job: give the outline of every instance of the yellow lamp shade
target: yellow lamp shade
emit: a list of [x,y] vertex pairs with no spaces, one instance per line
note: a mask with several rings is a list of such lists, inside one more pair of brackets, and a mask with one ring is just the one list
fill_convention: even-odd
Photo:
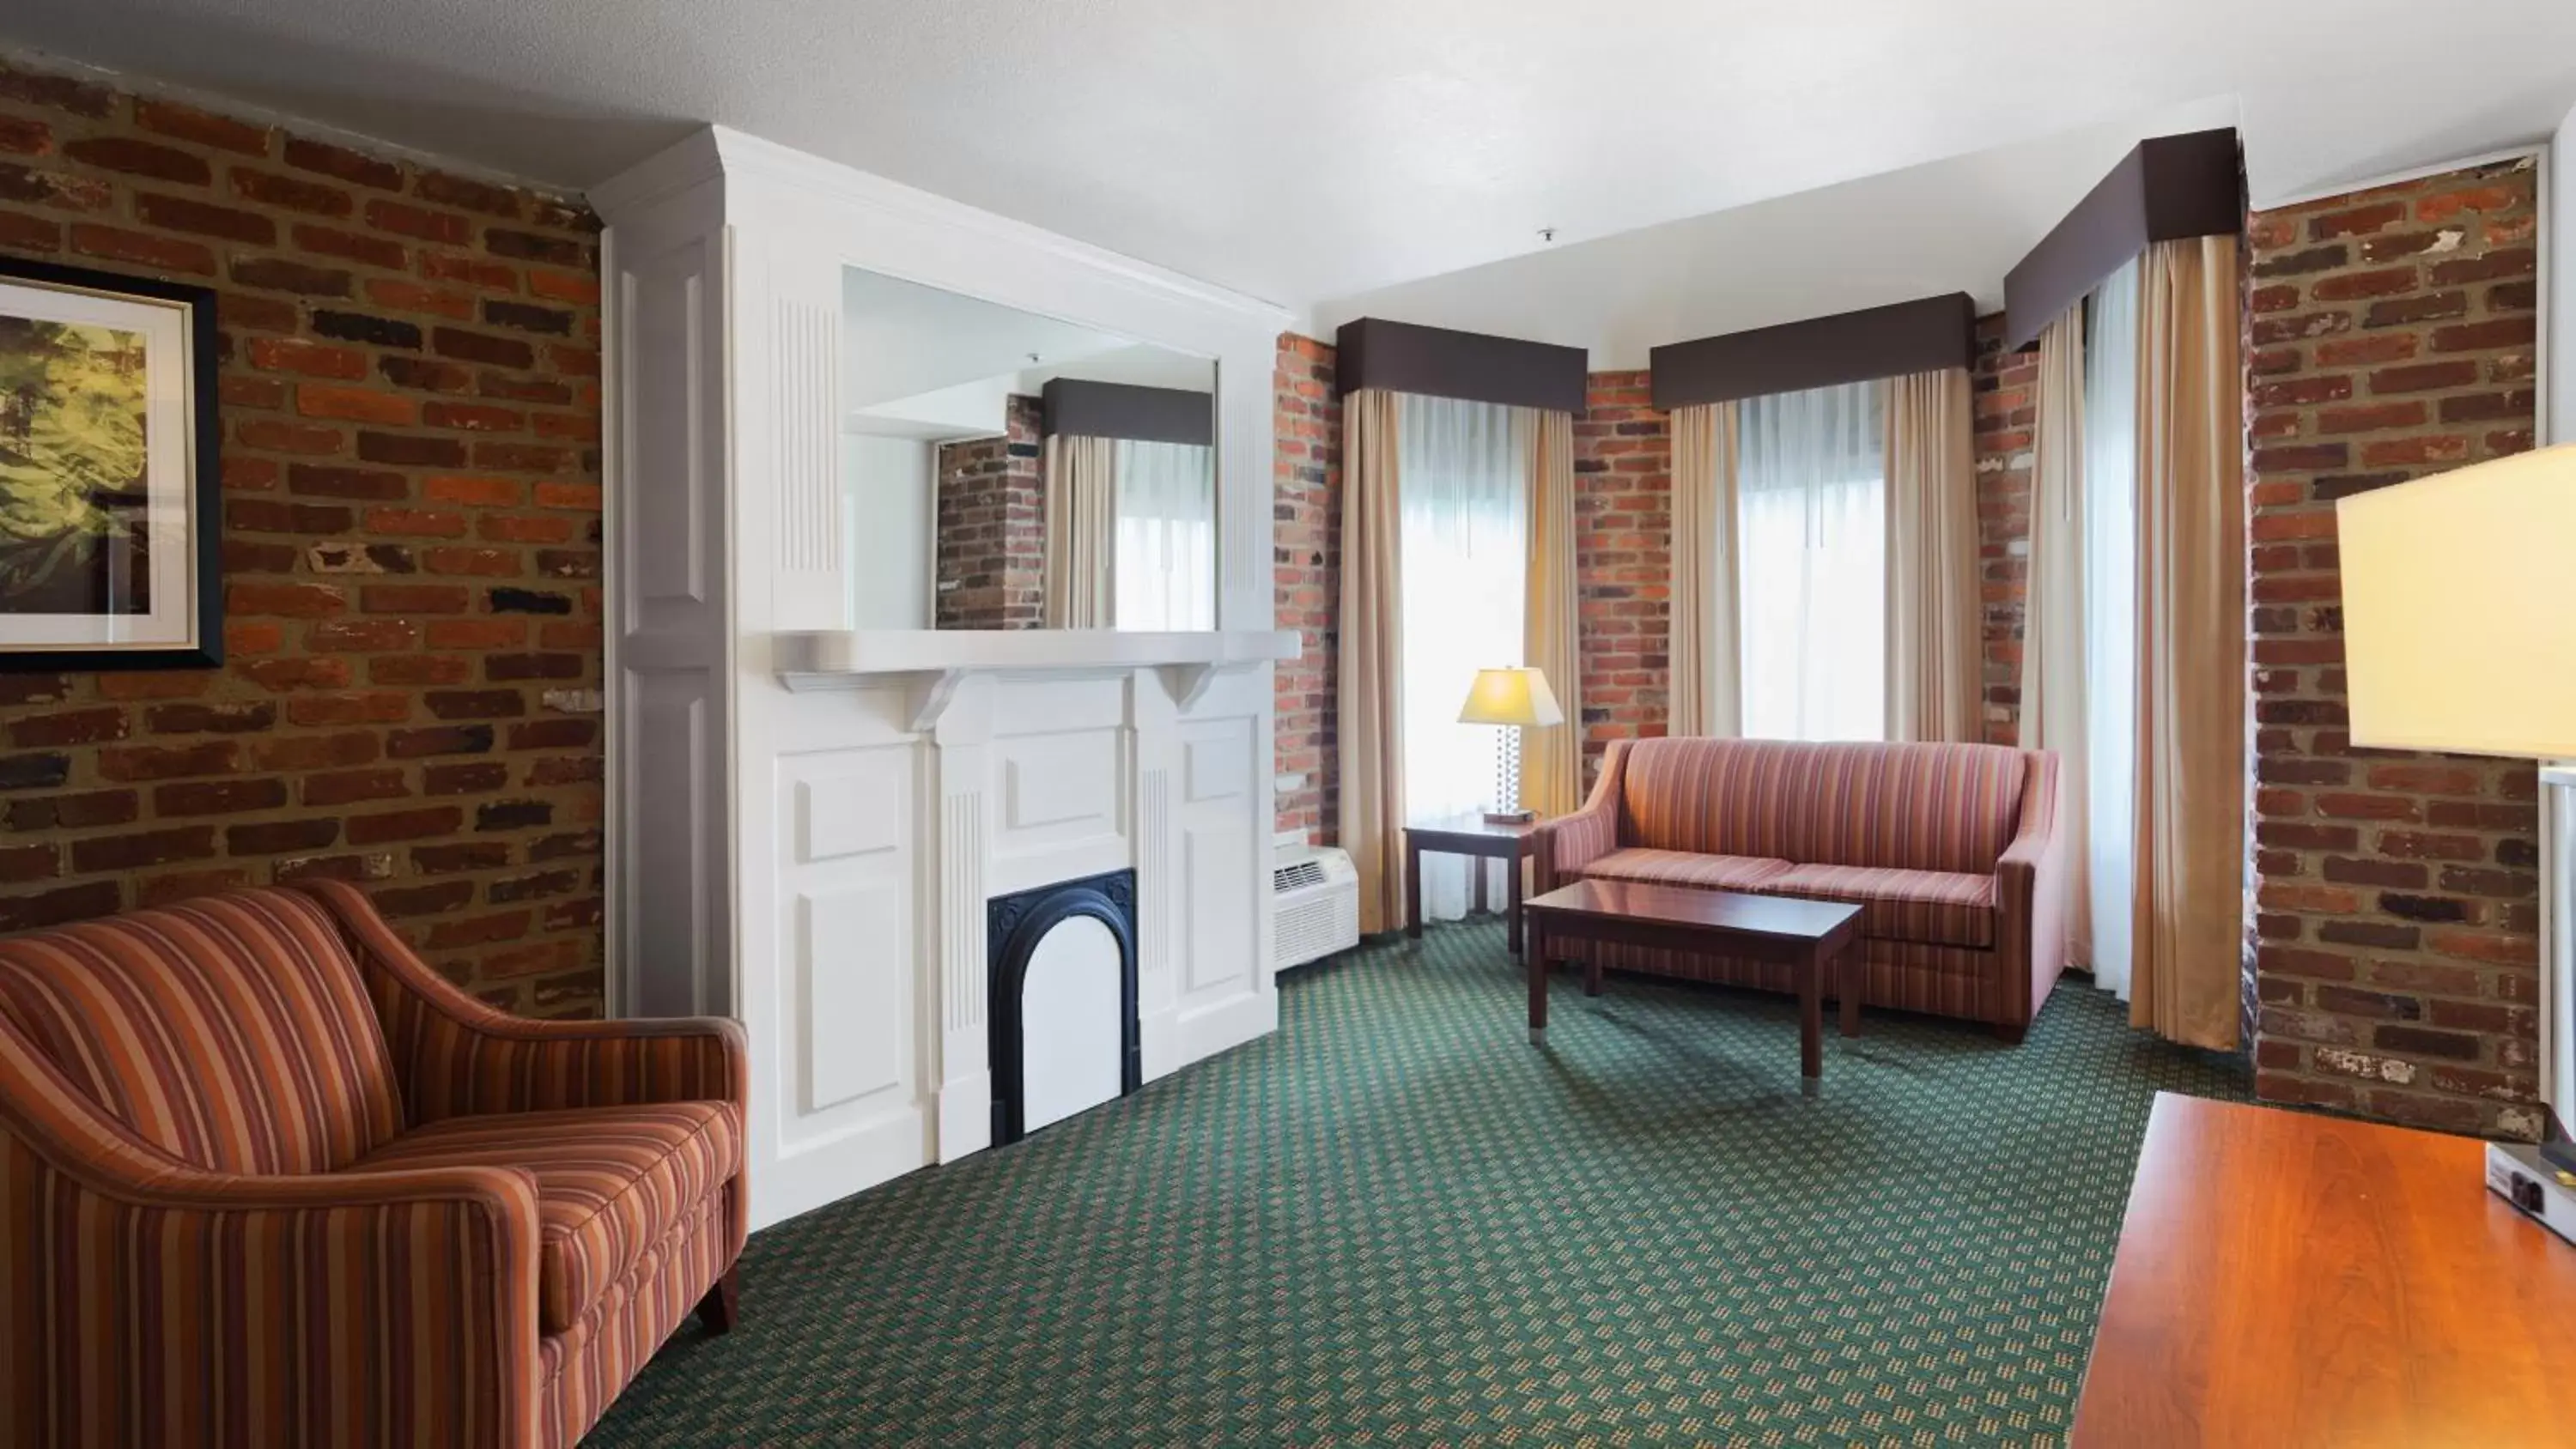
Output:
[[1458,720],[1462,723],[1514,726],[1551,726],[1563,723],[1563,713],[1544,674],[1537,668],[1480,669]]
[[2354,745],[2536,758],[2576,756],[2576,446],[2561,446],[2346,497],[2337,503],[2351,741]]

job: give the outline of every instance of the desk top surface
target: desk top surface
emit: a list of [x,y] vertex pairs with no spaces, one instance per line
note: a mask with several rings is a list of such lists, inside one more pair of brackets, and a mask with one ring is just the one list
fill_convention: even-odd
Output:
[[2576,1251],[2484,1188],[2483,1144],[2467,1138],[2160,1093],[2151,1114],[2076,1421],[2074,1445],[2503,1445],[2576,1442],[2570,1390],[2576,1388]]

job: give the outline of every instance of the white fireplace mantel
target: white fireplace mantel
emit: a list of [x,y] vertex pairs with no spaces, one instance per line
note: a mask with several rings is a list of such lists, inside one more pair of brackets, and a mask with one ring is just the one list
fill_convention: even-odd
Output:
[[1185,711],[1196,705],[1219,670],[1297,659],[1303,646],[1295,630],[1169,632],[997,630],[839,630],[784,632],[774,640],[772,660],[782,686],[799,693],[875,687],[895,676],[916,690],[910,728],[921,732],[934,729],[961,681],[972,674],[1162,669],[1170,680],[1178,707]]
[[[1278,308],[723,128],[708,128],[590,192],[602,216],[608,664],[608,948],[613,1008],[624,1015],[726,1014],[744,1022],[751,1068],[745,1145],[755,1229],[992,1142],[987,913],[993,899],[1061,880],[1134,872],[1137,1050],[1148,1081],[1277,1028],[1268,844],[1274,831],[1274,660],[1295,657],[1295,636],[1276,632],[1270,487]],[[994,302],[1214,362],[1218,479],[1216,623],[1211,633],[851,631],[847,504],[838,471],[847,270],[851,267]]]

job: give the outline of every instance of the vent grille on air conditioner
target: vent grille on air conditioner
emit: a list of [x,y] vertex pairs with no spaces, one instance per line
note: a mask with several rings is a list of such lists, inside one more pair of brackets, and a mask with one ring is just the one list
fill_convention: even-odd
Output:
[[1278,967],[1296,966],[1356,945],[1359,939],[1357,875],[1347,853],[1333,848],[1295,847],[1274,864],[1274,956]]
[[1326,879],[1325,869],[1319,861],[1307,858],[1274,868],[1274,892],[1281,893],[1323,884]]

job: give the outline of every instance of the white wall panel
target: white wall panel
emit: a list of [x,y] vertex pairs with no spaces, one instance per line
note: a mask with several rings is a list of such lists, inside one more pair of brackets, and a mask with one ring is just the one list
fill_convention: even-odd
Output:
[[915,972],[910,950],[909,907],[901,880],[885,880],[800,897],[799,961],[806,1117],[877,1094],[902,1092],[914,1082],[912,987]]

